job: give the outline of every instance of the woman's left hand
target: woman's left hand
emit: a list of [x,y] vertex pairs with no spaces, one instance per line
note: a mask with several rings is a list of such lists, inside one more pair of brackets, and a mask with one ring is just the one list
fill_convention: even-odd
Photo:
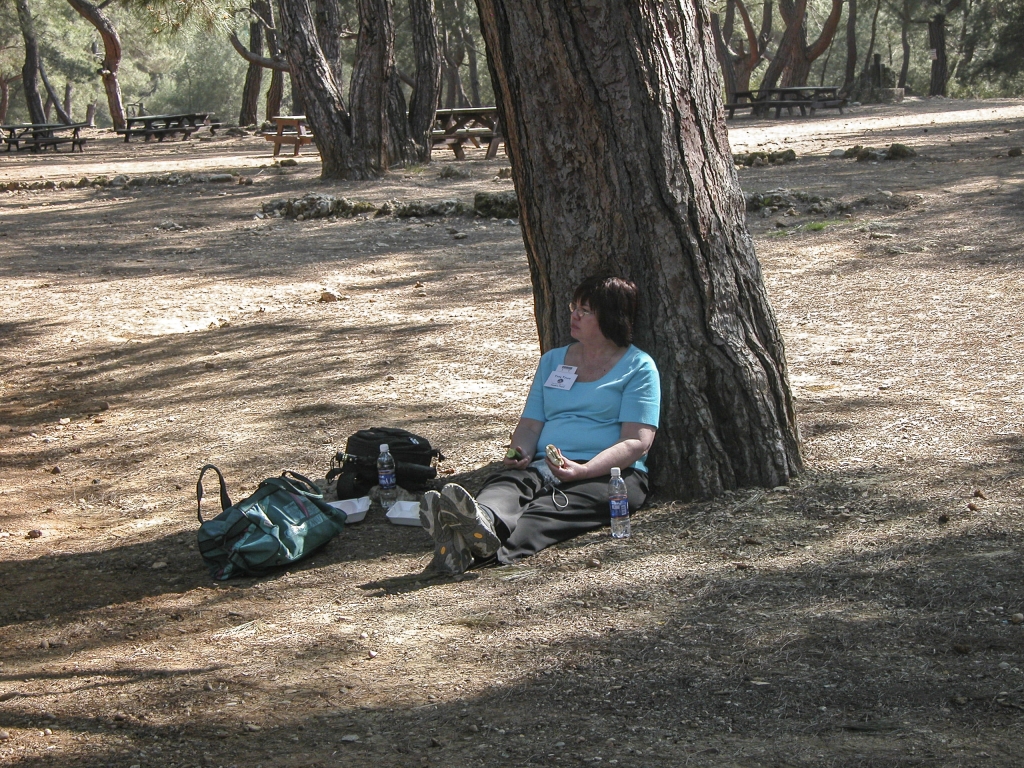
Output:
[[550,460],[545,459],[549,468],[554,476],[562,482],[570,482],[582,480],[588,478],[588,471],[586,465],[574,462],[568,459],[563,456],[564,465],[560,467],[554,464]]

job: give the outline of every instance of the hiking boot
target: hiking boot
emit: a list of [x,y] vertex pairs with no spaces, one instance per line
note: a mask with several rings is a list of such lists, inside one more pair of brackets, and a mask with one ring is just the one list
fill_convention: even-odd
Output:
[[437,572],[454,575],[463,574],[472,564],[474,559],[472,552],[460,533],[446,528],[440,527],[438,536],[434,538],[435,545],[434,556],[428,568]]
[[436,572],[457,575],[465,572],[473,562],[473,556],[462,535],[442,524],[441,517],[441,497],[437,491],[427,491],[420,503],[420,523],[434,541],[435,547],[434,556],[428,568]]
[[436,538],[436,531],[440,531],[440,523],[438,519],[438,514],[440,510],[440,494],[436,491],[431,490],[425,492],[420,502],[420,506],[419,515],[422,527],[432,538]]
[[440,512],[438,516],[442,526],[462,536],[472,554],[481,559],[492,557],[502,544],[495,531],[491,515],[477,504],[472,495],[458,484],[450,483],[443,487],[440,494]]

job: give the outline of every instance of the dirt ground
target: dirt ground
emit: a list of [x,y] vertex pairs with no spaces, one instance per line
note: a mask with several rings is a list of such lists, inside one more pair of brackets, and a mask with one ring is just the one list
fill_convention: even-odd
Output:
[[[631,541],[594,534],[547,551],[520,566],[483,570],[455,580],[417,579],[432,553],[424,531],[389,525],[376,510],[304,563],[264,578],[212,583],[196,551],[194,483],[203,462],[221,466],[237,499],[286,467],[320,477],[350,432],[372,425],[402,426],[427,436],[445,452],[441,471],[474,487],[499,455],[523,403],[537,353],[528,271],[518,225],[496,219],[362,217],[302,221],[257,217],[262,203],[318,190],[363,201],[471,199],[476,191],[512,188],[496,175],[508,159],[459,162],[470,178],[441,179],[449,158],[372,183],[320,183],[316,154],[304,153],[293,168],[272,166],[267,143],[255,136],[129,145],[97,132],[81,155],[0,155],[0,183],[233,171],[255,183],[0,191],[0,764],[16,766],[573,766],[1017,766],[1024,746],[1024,439],[1023,435],[1024,158],[1007,154],[1024,143],[1024,101],[916,101],[835,115],[730,122],[734,151],[795,149],[797,162],[739,170],[745,192],[788,189],[841,202],[827,213],[807,213],[807,202],[748,214],[770,295],[785,337],[808,471],[789,488],[741,491],[704,504],[661,498],[634,516]],[[894,143],[914,147],[917,158],[877,163],[828,158],[831,149]],[[341,293],[341,302],[320,303],[323,288]]]

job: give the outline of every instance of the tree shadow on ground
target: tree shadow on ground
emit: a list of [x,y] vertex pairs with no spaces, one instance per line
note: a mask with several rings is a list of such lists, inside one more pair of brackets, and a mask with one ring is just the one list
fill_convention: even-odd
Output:
[[[0,728],[53,728],[94,739],[76,764],[98,766],[125,760],[123,748],[170,766],[210,763],[336,764],[393,766],[466,760],[481,766],[615,760],[634,765],[817,765],[856,766],[969,763],[1014,766],[1019,701],[1013,668],[1021,629],[1007,620],[1008,607],[1024,600],[1020,585],[1008,577],[1023,566],[1020,534],[994,538],[981,527],[938,528],[923,524],[891,537],[865,538],[863,524],[845,521],[814,542],[815,553],[787,542],[797,531],[808,532],[799,515],[779,517],[779,529],[763,530],[750,558],[718,554],[722,542],[771,511],[748,492],[701,504],[660,506],[638,516],[635,541],[626,546],[595,534],[547,551],[522,567],[482,571],[462,595],[449,641],[415,650],[378,672],[346,646],[309,641],[274,659],[280,682],[241,662],[231,674],[203,669],[129,672],[149,684],[127,706],[84,717],[43,716],[32,700],[12,698],[0,710]],[[438,673],[425,688],[404,687],[403,665],[433,665]],[[820,491],[813,481],[778,497],[793,510]],[[372,610],[402,610],[394,593],[381,594]],[[452,585],[432,583],[417,593],[444,600]],[[275,704],[298,676],[310,691],[288,693],[288,706]],[[64,673],[65,679],[102,677],[104,669]],[[20,760],[27,767],[57,764],[41,756]],[[836,473],[829,482],[854,486],[860,479]],[[228,679],[238,711],[223,708]],[[574,631],[549,637],[553,623],[570,625]],[[670,549],[686,562],[661,559],[658,549]],[[900,505],[914,509],[928,499],[905,497]],[[115,732],[125,746],[108,743]]]

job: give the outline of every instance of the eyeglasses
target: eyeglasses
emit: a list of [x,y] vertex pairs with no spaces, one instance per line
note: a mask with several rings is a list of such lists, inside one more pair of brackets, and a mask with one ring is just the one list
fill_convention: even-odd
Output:
[[592,310],[584,309],[581,305],[571,302],[568,306],[571,314],[583,318],[595,314]]

